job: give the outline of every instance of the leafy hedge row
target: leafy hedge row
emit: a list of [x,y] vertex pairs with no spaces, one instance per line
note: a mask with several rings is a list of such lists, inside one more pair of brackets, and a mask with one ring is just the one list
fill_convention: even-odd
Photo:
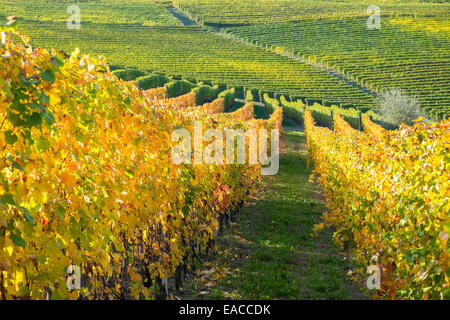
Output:
[[170,98],[177,97],[188,93],[192,91],[196,93],[196,104],[200,105],[206,102],[210,102],[219,97],[219,93],[224,93],[220,96],[225,98],[225,108],[228,108],[234,104],[234,90],[228,89],[227,91],[227,86],[223,84],[214,84],[202,82],[198,83],[193,79],[183,79],[179,76],[168,77],[160,74],[143,75],[144,73],[138,70],[129,69],[131,70],[118,69],[113,72],[118,78],[127,81],[136,80],[136,84],[140,90],[145,90],[162,87],[166,87],[167,91],[167,97]]
[[136,80],[138,78],[145,75],[145,73],[139,70],[135,69],[118,69],[114,71],[113,70],[112,74],[116,75],[118,79],[126,81]]
[[185,80],[176,80],[169,82],[164,85],[167,89],[167,94],[168,98],[178,97],[179,96],[191,92],[192,89],[196,88],[196,84],[194,84]]
[[372,264],[377,265],[381,275],[380,294],[391,298],[404,299],[450,299],[450,258],[448,240],[450,232],[450,200],[448,192],[450,188],[450,163],[447,158],[450,138],[450,121],[429,125],[419,123],[411,127],[404,126],[396,131],[391,131],[374,136],[352,129],[336,112],[333,132],[327,128],[315,126],[311,110],[304,113],[308,148],[308,162],[314,165],[314,170],[327,198],[328,212],[323,215],[324,222],[315,226],[317,232],[326,225],[334,227],[334,240],[343,247],[346,243],[352,249],[353,255],[361,265],[360,273],[366,277],[366,270]]
[[221,92],[218,96],[224,99],[224,107],[226,111],[234,105],[235,97],[235,90],[236,89],[232,88]]
[[300,123],[303,123],[304,115],[305,110],[309,110],[311,113],[317,125],[331,128],[332,124],[331,116],[331,112],[340,114],[344,119],[347,122],[355,129],[359,129],[362,125],[359,118],[361,114],[378,123],[382,123],[382,118],[371,110],[363,114],[358,110],[351,108],[339,108],[337,105],[325,106],[315,103],[309,106],[306,106],[301,99],[293,102],[288,101],[285,97],[281,95],[278,100],[276,93],[275,98],[271,98],[268,93],[264,93],[263,99],[266,109],[269,114],[273,112],[275,108],[281,105],[284,111],[284,115]]
[[284,114],[291,119],[292,119],[298,123],[302,124],[304,122],[304,118],[303,114],[305,106],[300,99],[294,102],[288,102],[284,96],[281,96],[280,98],[281,106],[282,104]]
[[[68,59],[57,52],[29,46],[12,40],[20,36],[14,34],[0,50],[0,115],[4,120],[1,127],[0,146],[0,299],[153,299],[160,289],[161,279],[174,276],[191,255],[208,247],[218,225],[218,217],[246,199],[259,178],[261,166],[240,164],[215,165],[199,164],[194,166],[175,162],[172,153],[177,142],[170,137],[176,128],[184,128],[192,134],[196,120],[202,122],[204,132],[208,127],[243,129],[249,124],[224,116],[213,122],[209,116],[199,114],[189,115],[166,106],[167,101],[149,104],[145,95],[134,84],[118,80],[109,70],[105,60],[81,56],[76,52]],[[72,265],[80,267],[83,279],[81,290],[68,290],[66,269]],[[190,92],[187,100],[195,102],[195,92]]]
[[212,87],[208,85],[200,85],[198,86],[193,88],[192,91],[195,92],[196,96],[196,104],[198,105],[202,104],[206,102],[209,102],[217,98],[220,92],[220,86],[216,85]]
[[146,90],[150,89],[164,86],[164,85],[172,80],[167,77],[162,75],[156,74],[153,74],[149,75],[143,76],[136,78],[136,79],[138,87],[142,90]]

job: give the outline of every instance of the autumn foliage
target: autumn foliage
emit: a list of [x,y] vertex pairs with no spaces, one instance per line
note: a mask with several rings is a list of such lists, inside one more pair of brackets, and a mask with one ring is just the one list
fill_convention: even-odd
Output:
[[198,112],[201,112],[205,114],[210,114],[210,115],[214,114],[223,113],[224,111],[224,99],[222,98],[218,98],[216,99],[210,103],[206,103],[201,106],[192,107],[192,109]]
[[150,100],[150,102],[154,100],[162,100],[167,98],[167,88],[165,87],[160,87],[156,88],[148,89],[141,92]]
[[237,120],[248,121],[254,119],[254,102],[248,102],[241,108],[229,114],[230,117]]
[[196,106],[196,96],[195,92],[189,92],[189,93],[182,95],[178,97],[174,97],[166,100],[164,100],[163,104],[167,106],[169,106],[173,108],[185,108],[192,107]]
[[370,135],[375,136],[375,137],[384,135],[386,132],[386,130],[384,128],[377,124],[372,121],[371,120],[368,116],[364,115],[362,115],[362,120],[364,128],[364,132],[365,132]]
[[334,123],[335,131],[315,126],[310,111],[305,111],[305,123],[310,163],[314,165],[314,171],[325,193],[329,211],[323,217],[325,224],[335,226],[334,239],[341,247],[346,243],[350,245],[358,262],[364,267],[360,270],[364,273],[375,257],[378,264],[383,267],[382,291],[389,297],[403,299],[448,299],[450,291],[450,280],[448,236],[450,232],[450,193],[449,161],[450,121],[428,125],[417,123],[413,126],[403,126],[399,130],[375,136],[364,134],[351,129],[343,123],[342,117],[336,116]]
[[[227,165],[176,165],[171,158],[172,146],[171,133],[180,126],[193,132],[194,121],[201,121],[205,128],[244,128],[250,124],[224,116],[214,120],[204,113],[185,113],[177,107],[195,106],[195,93],[172,99],[149,102],[153,96],[163,98],[159,91],[141,93],[135,84],[119,81],[111,74],[104,58],[94,59],[74,52],[69,58],[63,53],[30,47],[24,37],[9,34],[5,45],[0,50],[0,297],[4,299],[76,299],[82,297],[86,299],[153,298],[153,280],[172,276],[192,250],[202,250],[208,246],[218,225],[217,217],[244,201],[259,179],[260,165],[231,164]],[[71,265],[82,267],[83,286],[81,290],[68,290],[66,268]],[[13,42],[10,35],[18,40]]]

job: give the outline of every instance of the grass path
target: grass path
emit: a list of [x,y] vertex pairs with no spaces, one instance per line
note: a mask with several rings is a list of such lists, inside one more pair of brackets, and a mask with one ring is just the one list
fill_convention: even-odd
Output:
[[218,244],[218,252],[211,254],[198,264],[194,278],[189,280],[182,298],[197,299],[363,299],[367,298],[350,280],[347,274],[351,266],[345,256],[339,254],[331,239],[331,233],[323,233],[317,238],[311,238],[312,229],[315,223],[319,222],[325,207],[319,187],[308,182],[310,171],[306,165],[306,140],[303,132],[287,130],[287,145],[280,158],[280,169],[277,175],[264,178],[261,192],[241,210],[236,221],[225,233]]

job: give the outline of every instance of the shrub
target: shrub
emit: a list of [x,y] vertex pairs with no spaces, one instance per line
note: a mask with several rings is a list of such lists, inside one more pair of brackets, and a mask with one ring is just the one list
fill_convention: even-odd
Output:
[[405,92],[400,89],[391,89],[382,95],[379,101],[380,112],[387,123],[394,126],[399,126],[403,123],[408,125],[412,125],[414,120],[424,115],[423,111],[420,108],[418,98],[417,96],[408,96]]

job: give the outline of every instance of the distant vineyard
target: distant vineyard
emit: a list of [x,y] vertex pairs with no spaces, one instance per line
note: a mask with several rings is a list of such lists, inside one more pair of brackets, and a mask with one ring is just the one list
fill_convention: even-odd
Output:
[[81,29],[76,31],[67,29],[64,23],[20,21],[20,29],[32,36],[33,44],[49,48],[57,47],[69,53],[78,47],[83,52],[105,56],[111,64],[148,71],[156,71],[171,75],[180,75],[200,80],[207,80],[232,86],[244,86],[261,90],[324,100],[361,107],[370,108],[374,103],[373,97],[357,88],[331,77],[325,72],[299,62],[292,61],[257,48],[245,45],[220,37],[196,27],[151,27],[122,24],[113,25],[93,23],[84,23]]
[[337,1],[315,0],[249,0],[245,1],[237,0],[173,0],[176,6],[188,12],[197,20],[213,26],[222,26],[276,23],[290,21],[302,21],[326,19],[337,19],[355,17],[367,17],[367,7],[376,4],[381,7],[383,16],[389,16],[405,15],[409,16],[438,15],[444,16],[450,8],[449,3],[437,3],[442,1],[405,1],[389,0],[379,3],[369,0],[351,0]]
[[435,116],[448,117],[450,113],[450,20],[433,18],[419,19],[392,19],[384,18],[382,28],[378,30],[367,30],[366,20],[345,20],[259,25],[226,29],[225,31],[253,42],[271,46],[275,49],[291,51],[307,60],[328,68],[337,68],[350,79],[369,87],[380,93],[387,88],[398,87],[409,93],[418,95],[421,104],[426,111]]
[[81,23],[88,22],[95,23],[118,24],[155,25],[181,25],[178,19],[174,18],[168,10],[151,0],[128,0],[124,1],[116,0],[86,0],[82,1],[58,0],[2,0],[0,3],[0,16],[15,15],[23,19],[27,19],[33,21],[57,21],[66,22],[71,14],[66,11],[70,5],[75,5],[80,8],[81,18]]

